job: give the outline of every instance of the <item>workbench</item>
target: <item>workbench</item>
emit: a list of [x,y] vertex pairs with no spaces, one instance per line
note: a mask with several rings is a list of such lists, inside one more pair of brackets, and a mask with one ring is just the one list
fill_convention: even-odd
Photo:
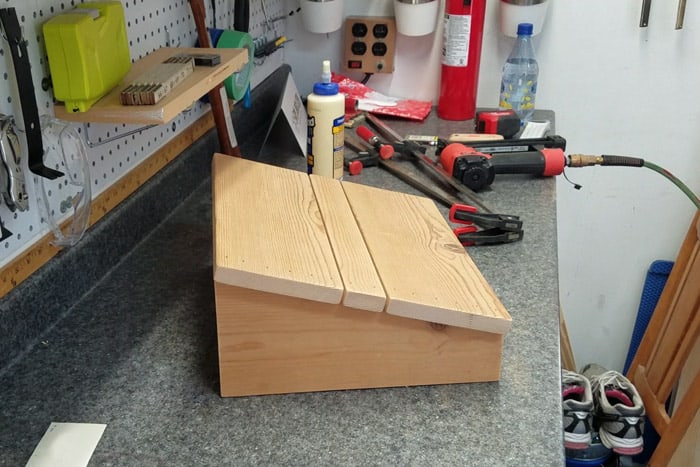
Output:
[[[211,180],[208,176],[212,154],[218,149],[213,131],[199,141],[87,233],[79,245],[59,256],[0,302],[2,316],[16,316],[7,310],[25,306],[29,325],[51,316],[57,320],[33,345],[0,370],[0,466],[24,465],[51,422],[105,423],[107,427],[89,465],[371,465],[560,466],[564,464],[561,414],[555,180],[501,174],[482,198],[496,211],[520,215],[524,221],[525,239],[513,244],[469,248],[469,253],[512,317],[512,328],[505,338],[500,382],[320,392],[222,399],[219,395],[212,262]],[[390,121],[399,132],[444,135],[467,131],[466,122],[443,122],[432,113],[424,123]],[[305,159],[287,146],[265,145],[257,160],[305,171]],[[345,180],[413,193],[417,192],[376,166]],[[233,112],[240,135],[255,134],[246,130],[244,108]],[[264,83],[254,91],[253,111],[263,98]],[[256,144],[242,138],[241,149],[257,154]],[[81,297],[68,302],[67,290],[79,285]],[[3,334],[11,338],[15,323],[4,320]],[[142,231],[151,222],[158,222],[153,232]],[[554,120],[552,111],[536,115]]]

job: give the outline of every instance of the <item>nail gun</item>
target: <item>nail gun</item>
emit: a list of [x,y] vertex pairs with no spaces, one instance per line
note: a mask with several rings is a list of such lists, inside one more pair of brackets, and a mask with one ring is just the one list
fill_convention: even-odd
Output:
[[511,140],[476,142],[467,146],[460,143],[451,143],[439,148],[439,162],[446,171],[463,184],[473,190],[478,191],[490,185],[494,181],[496,174],[529,174],[541,176],[552,176],[561,174],[566,164],[566,157],[564,153],[566,142],[563,137],[555,136],[523,140]]

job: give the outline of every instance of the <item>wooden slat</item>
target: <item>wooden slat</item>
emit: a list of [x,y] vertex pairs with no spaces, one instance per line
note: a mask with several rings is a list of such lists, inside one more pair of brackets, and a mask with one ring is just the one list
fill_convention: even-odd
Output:
[[561,367],[573,371],[577,371],[574,355],[569,336],[568,331],[563,312],[560,307],[560,337]]
[[[655,449],[648,465],[651,467],[668,465],[669,459],[673,458],[678,450],[683,445],[684,437],[687,436],[700,407],[700,374],[696,374],[690,385],[690,388],[681,401],[677,412],[673,414],[672,420]],[[691,439],[690,443],[697,444],[698,440],[697,439]],[[696,466],[697,463],[683,464],[689,466]],[[698,434],[691,431],[690,434]]]
[[690,254],[688,264],[682,277],[678,282],[676,292],[670,306],[663,332],[658,340],[657,346],[651,356],[648,368],[648,375],[649,383],[660,400],[666,400],[670,395],[677,381],[685,361],[690,352],[700,325],[700,317],[697,313],[700,301],[700,242],[696,244]]
[[[700,434],[700,411],[696,411],[694,415],[693,420],[689,425],[668,465],[682,467],[700,465]],[[700,387],[692,387],[694,380],[700,372],[700,340],[696,340],[694,347],[681,373],[674,399],[673,413],[677,413],[678,410],[682,410],[681,403],[690,391],[700,391]]]
[[303,173],[215,153],[213,164],[214,268],[214,281],[256,290],[329,303],[340,303],[343,293],[343,286],[308,176]]
[[634,377],[636,365],[652,361],[652,357],[658,350],[661,341],[646,338],[646,335],[655,336],[662,336],[667,325],[667,312],[677,299],[675,291],[679,288],[679,284],[684,280],[691,256],[697,247],[700,224],[700,213],[697,213],[691,225],[695,225],[696,229],[689,229],[679,251],[673,268],[655,308],[654,312],[645,332],[645,338],[642,339],[628,371],[629,376]]
[[371,311],[382,311],[386,303],[386,295],[366,245],[351,210],[340,182],[332,178],[312,175],[310,179],[322,216],[327,233],[345,289],[345,293],[342,301],[345,306]]
[[[638,390],[646,408],[648,417],[661,438],[649,462],[649,466],[684,465],[695,465],[695,462],[686,463],[697,451],[697,414],[700,407],[700,376],[697,372],[697,351],[700,334],[700,296],[698,286],[700,282],[700,213],[697,213],[680,249],[676,261],[628,372],[628,376]],[[670,417],[666,411],[666,401],[680,377],[679,394],[680,401]],[[691,371],[683,376],[682,371]]]
[[511,328],[511,317],[455,236],[432,201],[426,198],[370,187],[343,181],[343,187],[387,294],[388,300],[386,311],[391,314],[428,321],[502,334]]
[[[98,101],[86,112],[68,112],[63,105],[55,105],[55,115],[63,120],[79,122],[145,124],[161,124],[169,122],[189,106],[232,74],[242,68],[248,60],[248,49],[168,48],[164,47],[157,50],[134,63],[130,71],[120,83],[109,93]],[[221,63],[214,67],[197,66],[194,71],[168,95],[155,105],[125,106],[120,103],[120,94],[128,85],[145,72],[153,68],[168,58],[181,53],[208,53],[221,55]]]
[[[193,143],[197,139],[213,128],[214,124],[212,113],[208,112],[188,127],[129,172],[116,183],[109,187],[93,200],[89,222],[90,227],[135,191],[172,160]],[[55,235],[49,233],[36,242],[28,249],[0,270],[0,297],[4,296],[29,277],[58,253],[60,249],[51,245]],[[67,220],[61,227],[65,227],[72,220]]]

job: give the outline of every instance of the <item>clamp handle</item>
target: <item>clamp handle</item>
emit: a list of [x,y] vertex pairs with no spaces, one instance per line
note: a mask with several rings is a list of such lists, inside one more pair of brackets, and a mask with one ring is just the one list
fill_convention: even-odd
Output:
[[378,151],[380,158],[385,160],[389,159],[394,155],[395,151],[393,146],[383,143],[376,134],[366,126],[360,125],[356,130],[357,134],[364,140],[371,145]]

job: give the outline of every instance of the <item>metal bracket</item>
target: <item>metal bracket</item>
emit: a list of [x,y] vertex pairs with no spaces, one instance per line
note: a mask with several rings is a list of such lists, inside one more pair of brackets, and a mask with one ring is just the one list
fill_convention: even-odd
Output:
[[677,15],[675,28],[676,30],[684,28],[683,27],[684,20],[686,5],[686,0],[679,0],[677,11]]
[[652,0],[643,0],[642,4],[642,8],[639,27],[648,27],[650,13],[651,3]]
[[[137,128],[129,131],[125,133],[121,133],[105,139],[101,139],[100,141],[96,142],[91,141],[89,135],[89,123],[83,123],[83,131],[86,145],[91,149],[117,140],[149,129],[157,125],[149,125]],[[173,127],[176,125],[173,121]]]
[[31,71],[26,42],[23,38],[15,8],[1,8],[0,13],[0,19],[11,50],[21,106],[28,149],[28,161],[30,170],[35,174],[50,179],[55,179],[64,175],[63,173],[45,166],[43,162],[43,149],[41,129]]

